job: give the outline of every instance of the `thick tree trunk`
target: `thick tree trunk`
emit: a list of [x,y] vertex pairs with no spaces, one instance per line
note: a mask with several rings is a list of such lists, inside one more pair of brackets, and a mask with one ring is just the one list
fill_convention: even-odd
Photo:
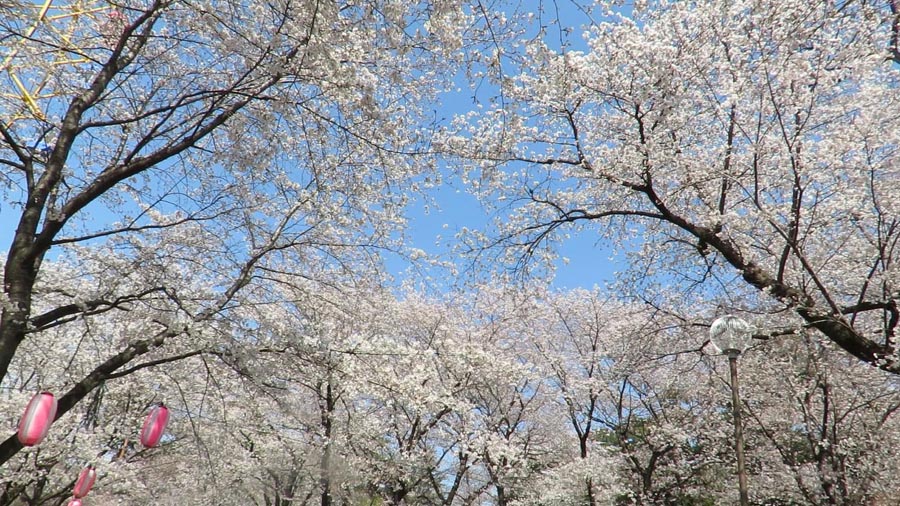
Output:
[[36,267],[44,253],[37,254],[34,250],[34,239],[44,201],[38,196],[30,196],[28,205],[22,215],[8,254],[4,270],[3,288],[7,298],[7,303],[3,305],[0,314],[0,379],[5,378],[10,364],[20,343],[24,338],[31,313],[33,291],[36,278]]

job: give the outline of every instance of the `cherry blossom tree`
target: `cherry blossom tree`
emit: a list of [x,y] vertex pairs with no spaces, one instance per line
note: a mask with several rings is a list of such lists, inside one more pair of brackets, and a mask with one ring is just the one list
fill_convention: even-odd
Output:
[[[20,80],[40,82],[43,92],[25,100],[11,93],[0,97],[0,150],[4,222],[14,224],[6,238],[0,330],[0,377],[7,387],[27,388],[43,383],[58,390],[60,418],[106,381],[159,364],[220,349],[195,336],[208,332],[233,336],[228,314],[240,304],[239,293],[262,289],[271,273],[289,271],[301,278],[336,284],[352,277],[378,276],[379,251],[403,248],[398,240],[404,221],[401,210],[408,196],[398,190],[430,164],[422,154],[427,143],[422,113],[426,103],[440,89],[461,47],[456,34],[474,22],[455,1],[432,4],[387,1],[330,3],[287,0],[262,4],[235,2],[175,2],[150,0],[110,4],[75,16],[47,16],[69,19],[69,30],[31,29],[39,4],[6,3],[0,11],[6,69],[15,69]],[[20,348],[58,327],[75,324],[90,328],[94,319],[143,311],[120,335],[82,366],[81,348],[68,349],[71,356],[47,366],[76,363],[82,376],[30,382],[15,369]],[[21,449],[14,436],[0,443],[0,464]],[[169,353],[137,364],[139,358],[163,346]]]
[[662,504],[708,500],[721,497],[721,484],[714,478],[723,472],[721,453],[730,451],[726,421],[719,414],[725,400],[703,359],[696,328],[656,313],[651,307],[620,302],[597,291],[575,290],[568,292],[544,291],[528,310],[531,315],[522,331],[533,349],[530,355],[548,380],[559,412],[565,415],[567,432],[576,444],[577,463],[564,468],[570,482],[573,476],[582,476],[581,486],[565,491],[564,496],[582,498],[577,504],[608,504],[612,498],[620,504]]
[[[432,297],[413,291],[398,293],[369,285],[329,286],[283,274],[271,290],[244,291],[230,317],[192,326],[191,336],[148,351],[141,363],[107,380],[58,422],[42,446],[16,454],[5,466],[2,504],[55,504],[66,497],[81,466],[94,462],[101,474],[91,498],[105,503],[151,501],[175,505],[187,498],[211,504],[439,504],[508,505],[715,504],[735,500],[727,367],[706,345],[706,324],[677,318],[679,311],[618,301],[599,291],[556,292],[534,286],[481,285],[476,292]],[[801,339],[789,334],[758,341],[741,358],[751,496],[758,501],[800,504],[856,504],[899,497],[894,474],[886,471],[898,445],[896,377],[853,360],[809,331]],[[159,315],[146,300],[126,311],[113,311],[49,329],[29,339],[13,363],[17,383],[4,391],[3,406],[9,426],[34,386],[61,384],[80,378],[93,360]],[[135,439],[148,406],[164,400],[174,415],[160,448],[142,449]],[[83,281],[58,264],[54,286]],[[68,368],[46,367],[69,360]]]
[[742,360],[742,376],[750,379],[741,393],[750,419],[748,425],[750,432],[748,447],[752,456],[754,496],[768,500],[792,501],[799,504],[878,504],[894,500],[899,494],[891,466],[887,464],[896,450],[898,395],[895,376],[872,368],[839,351],[830,342],[820,339],[811,332],[804,332],[800,339],[779,338],[756,345]]
[[[9,429],[34,390],[60,393],[59,417],[43,444],[23,450],[14,435],[0,443],[0,504],[59,505],[66,501],[80,469],[95,463],[100,477],[90,498],[97,503],[312,505],[574,506],[726,503],[734,498],[727,373],[706,344],[707,323],[725,308],[750,316],[758,328],[754,345],[741,359],[751,496],[763,504],[863,504],[900,498],[891,461],[897,450],[896,308],[898,16],[894,2],[680,2],[596,3],[582,50],[545,44],[543,26],[528,27],[520,5],[441,2],[279,0],[271,3],[148,1],[117,4],[71,19],[71,31],[30,30],[22,1],[0,5],[1,43],[17,73],[46,90],[32,102],[0,93],[0,158],[4,212],[16,215],[6,257],[0,325],[0,414]],[[504,210],[495,236],[474,236],[509,264],[527,270],[569,232],[598,225],[602,236],[629,252],[632,268],[620,276],[617,292],[552,290],[499,277],[435,296],[407,285],[386,287],[381,252],[403,250],[404,204],[439,149],[466,162],[473,189]],[[428,106],[462,63],[485,92],[499,92],[486,109],[460,117],[433,144]],[[144,414],[158,401],[170,406],[172,421],[158,448],[142,448],[136,438]]]
[[701,305],[741,306],[750,310],[792,311],[797,318],[793,325],[814,329],[860,360],[891,372],[900,372],[896,355],[898,202],[898,123],[897,10],[893,2],[637,2],[627,10],[618,2],[597,2],[584,33],[586,47],[580,51],[575,44],[555,49],[536,37],[520,51],[505,47],[505,74],[497,77],[498,97],[483,113],[464,115],[447,131],[444,148],[466,160],[473,188],[503,210],[495,232],[469,238],[479,251],[502,251],[503,266],[532,266],[570,233],[588,229],[628,251],[633,291],[650,300],[654,284],[678,284]]

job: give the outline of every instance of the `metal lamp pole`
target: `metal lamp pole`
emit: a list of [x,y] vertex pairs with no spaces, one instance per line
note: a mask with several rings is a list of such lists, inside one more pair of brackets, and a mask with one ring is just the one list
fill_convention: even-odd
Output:
[[749,506],[748,482],[745,465],[743,430],[737,364],[737,359],[749,344],[752,337],[753,328],[743,320],[731,315],[726,315],[714,321],[710,330],[710,340],[715,347],[728,357],[730,373],[730,383],[732,398],[732,411],[734,424],[735,444],[740,503],[741,506]]
[[739,485],[740,503],[741,506],[749,506],[748,483],[746,472],[745,462],[742,417],[742,413],[739,392],[738,374],[737,369],[737,359],[740,352],[732,351],[727,354],[729,362],[731,384],[732,404],[735,443],[737,462],[737,468]]

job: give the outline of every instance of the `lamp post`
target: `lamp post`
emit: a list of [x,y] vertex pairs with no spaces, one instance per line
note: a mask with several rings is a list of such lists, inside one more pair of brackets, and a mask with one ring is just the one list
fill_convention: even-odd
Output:
[[730,371],[732,402],[739,487],[740,506],[749,506],[747,478],[745,464],[743,434],[737,367],[737,359],[750,343],[752,337],[753,327],[743,320],[733,315],[725,315],[715,320],[712,324],[710,330],[710,340],[715,348],[728,357]]

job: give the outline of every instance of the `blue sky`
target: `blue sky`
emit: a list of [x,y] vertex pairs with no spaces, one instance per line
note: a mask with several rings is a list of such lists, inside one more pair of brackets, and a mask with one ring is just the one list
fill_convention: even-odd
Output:
[[[467,259],[459,257],[454,248],[456,233],[463,228],[483,230],[489,227],[491,215],[489,210],[485,210],[475,197],[467,193],[460,182],[453,177],[442,186],[429,191],[428,195],[434,201],[427,205],[421,200],[414,201],[409,208],[409,247],[420,249],[445,261],[453,262],[462,267],[466,265]],[[596,285],[602,287],[612,280],[614,271],[623,267],[622,260],[610,261],[612,251],[598,241],[598,235],[589,228],[583,232],[575,233],[560,244],[559,253],[567,261],[560,260],[556,262],[556,271],[553,285],[559,288],[591,288]],[[388,268],[397,276],[406,266],[401,260],[388,258]]]

